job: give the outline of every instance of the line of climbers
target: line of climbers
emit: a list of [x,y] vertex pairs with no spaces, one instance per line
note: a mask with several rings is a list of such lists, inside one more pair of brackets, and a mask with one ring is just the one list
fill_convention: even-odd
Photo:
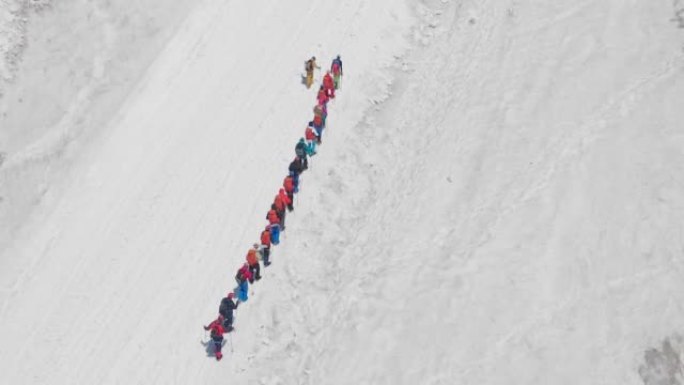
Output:
[[[335,97],[335,90],[339,89],[341,76],[343,75],[341,59],[339,55],[332,61],[330,70],[326,72],[317,95],[317,104],[314,108],[314,119],[307,124],[304,136],[298,142],[295,147],[296,158],[289,164],[288,173],[266,216],[268,223],[260,236],[260,243],[254,243],[247,253],[246,262],[239,268],[235,277],[238,286],[226,295],[220,302],[218,318],[212,321],[208,326],[204,326],[204,330],[210,330],[216,359],[222,359],[221,348],[223,344],[223,334],[233,331],[234,314],[240,303],[247,301],[249,285],[261,279],[261,260],[265,268],[271,264],[271,247],[280,244],[280,233],[285,230],[285,221],[286,213],[294,210],[294,194],[299,193],[300,174],[308,168],[308,158],[316,154],[316,147],[322,143],[322,136],[326,123],[328,101]],[[313,57],[305,62],[306,76],[306,87],[310,88],[313,81],[313,73],[315,68],[321,68],[314,62],[317,58]]]

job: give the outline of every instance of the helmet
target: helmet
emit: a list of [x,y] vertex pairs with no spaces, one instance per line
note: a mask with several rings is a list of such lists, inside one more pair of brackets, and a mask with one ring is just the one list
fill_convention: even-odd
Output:
[[317,59],[315,58],[317,57],[313,56],[312,55],[311,60],[315,60],[314,61]]
[[258,243],[254,243],[253,246],[254,249],[258,249],[259,248],[259,244]]

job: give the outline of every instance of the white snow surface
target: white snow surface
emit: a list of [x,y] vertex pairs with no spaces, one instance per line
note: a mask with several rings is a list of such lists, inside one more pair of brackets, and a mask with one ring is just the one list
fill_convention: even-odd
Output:
[[[0,384],[683,384],[684,254],[684,33],[679,2],[605,0],[597,2],[459,0],[391,1],[179,1],[159,15],[163,0],[144,0],[133,9],[120,2],[81,1],[43,7],[20,31],[29,42],[1,97],[0,169]],[[201,327],[216,317],[219,301],[234,285],[233,275],[265,224],[264,217],[294,155],[294,146],[312,115],[315,93],[300,84],[304,60],[314,54],[325,69],[336,54],[343,55],[345,74],[337,98],[330,103],[324,143],[302,177],[302,187],[271,265],[237,313],[236,332],[229,335],[224,359],[217,363],[202,344],[209,339]]]

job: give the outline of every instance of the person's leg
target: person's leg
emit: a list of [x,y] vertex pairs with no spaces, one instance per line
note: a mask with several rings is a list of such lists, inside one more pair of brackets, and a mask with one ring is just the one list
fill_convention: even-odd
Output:
[[260,270],[260,265],[258,262],[255,266],[255,274],[256,280],[260,280],[261,279]]
[[246,302],[248,299],[247,292],[248,294],[248,286],[247,281],[243,281],[240,285],[239,287],[238,294],[238,299],[242,302]]
[[224,318],[223,325],[224,329],[229,330],[227,329],[232,328],[233,319],[232,315],[232,311],[230,311],[228,316]]
[[216,359],[219,360],[222,358],[222,353],[221,351],[223,338],[222,336],[220,337],[213,338],[215,354]]
[[255,274],[257,270],[252,264],[251,266],[250,264],[249,269],[252,275],[252,278],[250,279],[250,283],[254,283],[255,277],[256,277]]
[[296,172],[291,172],[290,175],[292,176],[293,180],[294,193],[298,193],[299,191],[299,174],[295,173]]
[[270,256],[270,247],[264,247],[263,250],[263,256],[264,266],[269,266],[270,264],[269,258]]
[[241,289],[243,299],[243,303],[244,302],[248,300],[248,297],[249,285],[247,281],[244,281],[242,286]]
[[286,214],[286,210],[281,210],[283,211],[278,211],[278,213],[277,213],[280,219],[280,224],[281,230],[285,230],[285,224]]
[[290,202],[289,201],[288,207],[287,205],[289,211],[292,212],[294,209],[293,204],[294,200],[294,196],[292,192],[288,192],[287,195]]
[[279,243],[279,241],[280,229],[277,227],[273,227],[272,232],[271,230],[272,238],[272,243],[276,245],[280,244]]

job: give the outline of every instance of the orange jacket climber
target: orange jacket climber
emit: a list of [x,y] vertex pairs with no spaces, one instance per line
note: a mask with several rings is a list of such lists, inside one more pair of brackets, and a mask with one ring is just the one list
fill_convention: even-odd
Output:
[[252,266],[258,264],[258,259],[256,249],[253,248],[248,251],[246,258],[248,265]]
[[271,243],[271,235],[269,230],[268,227],[261,233],[261,238],[260,240],[262,245],[267,246],[265,247],[270,247]]

